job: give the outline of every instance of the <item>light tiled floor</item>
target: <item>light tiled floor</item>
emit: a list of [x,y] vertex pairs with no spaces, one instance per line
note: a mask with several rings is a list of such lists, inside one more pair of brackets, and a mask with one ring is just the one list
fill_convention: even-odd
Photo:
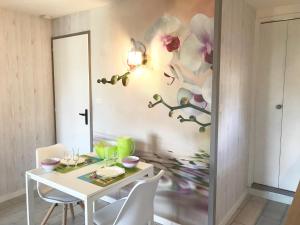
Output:
[[[25,196],[22,196],[4,203],[0,204],[0,225],[26,225],[26,203]],[[52,204],[47,203],[42,200],[37,196],[35,197],[36,213],[36,221],[40,224],[47,211]],[[74,207],[75,213],[75,219],[72,219],[72,216],[70,216],[70,211],[68,211],[68,225],[84,225],[84,217],[83,210],[78,206]],[[47,225],[62,225],[62,206],[58,206],[54,211],[49,220]],[[104,207],[103,203],[98,205],[98,207]],[[158,225],[160,224],[155,224]]]
[[288,207],[289,206],[281,203],[270,201],[269,201],[263,211],[256,225],[284,225],[284,223],[287,213]]
[[[4,203],[0,204],[0,225],[26,225],[26,203],[25,196],[24,196],[8,201]],[[47,203],[37,197],[35,198],[36,214],[37,222],[41,222],[47,211],[51,205]],[[78,206],[74,207],[76,216],[73,220],[70,215],[70,213],[68,219],[68,225],[80,225],[84,224],[84,219],[82,209]],[[62,206],[58,206],[54,211],[47,224],[52,225],[62,225]]]
[[284,225],[284,221],[288,210],[288,205],[272,201],[265,200],[265,199],[253,196],[250,196],[246,202],[246,203],[242,205],[233,221],[231,225]]
[[[288,206],[284,204],[266,200],[258,197],[250,196],[245,204],[240,208],[238,213],[231,225],[284,225],[284,220],[287,213]],[[0,205],[0,225],[26,225],[26,205],[25,196],[23,196],[1,204]],[[36,215],[37,221],[41,221],[50,206],[51,205],[43,201],[37,196],[35,199],[36,209],[37,207]],[[78,206],[75,209],[75,219],[71,218],[70,213],[68,219],[68,225],[84,225],[84,217],[82,209]],[[58,206],[55,210],[48,223],[48,225],[61,225],[62,217],[62,208]]]

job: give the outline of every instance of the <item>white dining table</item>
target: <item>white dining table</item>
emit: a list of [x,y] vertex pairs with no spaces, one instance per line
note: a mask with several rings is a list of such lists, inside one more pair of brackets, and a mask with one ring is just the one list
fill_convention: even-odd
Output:
[[35,219],[34,192],[35,183],[38,182],[73,196],[83,201],[85,206],[84,208],[85,218],[85,225],[93,225],[93,205],[96,200],[116,191],[129,184],[137,180],[145,178],[146,176],[151,177],[153,176],[153,166],[154,165],[142,162],[139,162],[137,166],[140,170],[135,173],[116,182],[105,187],[101,187],[77,178],[87,174],[94,171],[100,166],[102,162],[89,165],[86,166],[67,173],[60,173],[55,171],[47,172],[41,168],[37,169],[30,170],[26,172],[26,190],[27,212],[27,225],[36,225],[37,221]]

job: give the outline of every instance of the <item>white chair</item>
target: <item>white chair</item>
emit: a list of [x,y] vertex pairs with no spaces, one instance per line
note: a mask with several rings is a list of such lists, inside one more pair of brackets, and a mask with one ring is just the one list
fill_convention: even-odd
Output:
[[159,174],[151,178],[146,179],[138,182],[133,188],[129,194],[127,198],[123,198],[95,212],[94,217],[94,223],[97,225],[144,225],[153,224],[154,210],[154,199],[158,183],[160,179],[164,173],[163,169]]
[[[41,198],[47,202],[52,203],[52,205],[43,220],[41,224],[41,225],[45,225],[56,206],[61,205],[63,205],[63,225],[67,225],[67,215],[68,205],[74,219],[74,211],[73,204],[79,204],[83,209],[84,207],[82,201],[72,196],[67,194],[51,188],[47,186],[37,183],[37,187],[38,193]],[[64,153],[68,150],[61,144],[58,144],[47,147],[45,147],[36,149],[36,167],[39,168],[41,167],[41,163],[44,159],[56,157],[57,158],[64,158]]]

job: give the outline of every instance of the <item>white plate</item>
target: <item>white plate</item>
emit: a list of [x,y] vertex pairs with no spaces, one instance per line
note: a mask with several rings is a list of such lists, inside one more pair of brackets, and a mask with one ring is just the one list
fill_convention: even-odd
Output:
[[113,167],[108,167],[100,168],[96,171],[97,175],[102,177],[109,178],[113,178],[121,175],[125,173],[125,169],[117,166],[111,166]]
[[[76,162],[72,159],[68,161],[64,159],[62,159],[61,162],[61,164],[72,166],[75,166],[76,164]],[[86,158],[82,157],[80,157],[77,163],[77,165],[81,164],[85,162]]]

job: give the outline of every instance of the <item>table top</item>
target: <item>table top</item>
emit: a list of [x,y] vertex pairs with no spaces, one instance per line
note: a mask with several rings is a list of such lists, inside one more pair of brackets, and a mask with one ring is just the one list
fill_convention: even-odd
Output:
[[293,202],[288,211],[287,218],[285,224],[286,225],[299,225],[300,217],[300,182],[297,189],[297,190],[294,196]]
[[40,168],[27,171],[26,174],[28,176],[32,179],[38,182],[42,183],[51,187],[72,195],[80,199],[84,200],[88,197],[95,196],[95,198],[100,197],[98,195],[105,195],[110,192],[114,189],[117,189],[135,181],[135,180],[140,179],[153,171],[153,166],[154,165],[142,162],[139,162],[137,166],[140,170],[132,175],[114,183],[105,187],[102,187],[89,183],[78,178],[79,177],[94,171],[101,166],[104,162],[103,161],[98,163],[92,164],[64,174],[54,171],[50,172],[46,172],[44,169]]

